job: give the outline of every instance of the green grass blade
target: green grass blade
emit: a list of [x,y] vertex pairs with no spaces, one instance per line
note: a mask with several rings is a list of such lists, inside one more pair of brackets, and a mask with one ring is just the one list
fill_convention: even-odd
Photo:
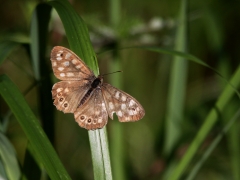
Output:
[[110,11],[109,16],[111,25],[114,27],[118,26],[120,22],[121,18],[121,1],[119,0],[111,0],[109,1],[110,7]]
[[49,72],[49,65],[46,59],[46,47],[47,42],[48,28],[51,12],[51,6],[44,4],[39,4],[35,9],[32,17],[31,24],[31,35],[32,43],[30,44],[30,48],[31,52],[33,68],[37,81],[41,81],[38,87],[39,110],[40,116],[42,120],[42,126],[50,141],[54,145],[54,137],[55,133],[54,124],[54,110],[55,108],[52,103],[52,95],[50,90],[52,86],[51,78]]
[[[117,117],[115,116],[113,120],[113,122],[111,122],[111,130],[115,133],[113,133],[110,138],[111,146],[110,144],[111,150],[111,154],[113,167],[114,179],[118,180],[125,179],[124,164],[124,143],[123,134],[124,130],[122,124],[120,124]],[[120,57],[118,53],[117,52],[113,53],[113,59],[110,63],[110,70],[111,68],[113,72],[117,70],[122,69],[121,66]],[[122,85],[122,74],[120,73],[118,73],[113,76],[110,76],[110,80],[112,85],[121,89]]]
[[[240,99],[240,94],[236,87],[225,77],[217,70],[206,63],[200,59],[190,54],[178,51],[167,49],[166,48],[154,47],[141,46],[139,47],[132,47],[131,48],[138,48],[147,50],[160,53],[167,54],[175,56],[178,56],[191,61],[203,66],[204,66],[212,70],[218,75],[229,85],[233,88],[235,92],[238,96]],[[129,49],[130,47],[129,47],[127,48],[122,48],[125,49]]]
[[[91,44],[88,32],[87,26],[82,19],[74,10],[68,1],[64,0],[57,0],[53,1],[49,1],[49,4],[53,6],[57,11],[63,23],[70,46],[73,51],[86,62],[86,63],[93,71],[97,76],[99,73],[98,66],[96,56]],[[88,131],[92,155],[94,174],[95,179],[112,179],[111,167],[106,133],[105,128],[93,131]]]
[[111,166],[110,161],[108,147],[108,143],[106,134],[106,130],[104,127],[104,129],[92,131],[89,131],[90,147],[91,145],[92,156],[94,172],[94,175],[95,179],[106,180],[104,179],[111,180],[112,178]]
[[[113,121],[111,123],[111,129],[113,133],[111,134],[110,141],[110,145],[111,155],[113,170],[113,176],[115,180],[119,180],[126,179],[125,175],[124,162],[125,161],[124,154],[124,141],[123,136],[124,138],[124,132],[122,124],[119,123],[117,117],[115,116]],[[111,25],[116,31],[117,33],[117,28],[120,24],[122,14],[121,7],[121,0],[110,0],[109,3],[109,21]],[[113,57],[109,65],[109,70],[110,68],[112,72],[119,70],[123,69],[122,68],[121,58],[118,51],[113,51],[112,53],[112,57]],[[122,75],[123,74],[119,73],[113,76],[109,76],[111,84],[118,88],[122,89]],[[117,37],[118,41],[115,43],[119,44],[121,43],[121,39]]]
[[[100,152],[101,147],[100,132],[98,131],[91,131],[93,132],[89,133],[90,144],[92,153],[93,166],[94,174],[95,179],[104,179],[104,170],[103,157],[101,151]],[[96,149],[96,151],[94,150],[92,149]]]
[[111,166],[109,152],[108,142],[106,128],[105,128],[101,131],[99,131],[100,135],[102,149],[103,161],[104,165],[105,177],[106,180],[111,180],[113,179],[112,176]]
[[106,129],[105,127],[102,129],[91,131],[89,131],[88,130],[91,149],[93,163],[94,177],[96,179],[103,180],[108,179],[106,180],[111,180],[112,178],[111,166],[109,153],[107,137]]
[[70,179],[70,178],[59,159],[55,151],[52,146],[41,127],[38,121],[29,107],[24,98],[18,89],[6,75],[0,75],[0,93],[3,98],[6,102],[12,111],[21,126],[27,137],[32,146],[33,151],[38,157],[41,162],[49,175],[53,180],[64,179]]
[[[5,179],[13,180],[20,179],[21,174],[15,150],[13,146],[9,141],[6,136],[1,133],[0,134],[0,161],[3,162],[4,168],[6,172],[7,178]],[[0,173],[2,176],[3,174]]]
[[197,173],[202,166],[203,164],[207,159],[225,135],[235,122],[239,119],[240,115],[240,110],[238,110],[233,117],[233,118],[230,119],[223,129],[213,141],[209,147],[205,151],[200,161],[195,165],[186,179],[187,180],[193,180],[195,177]]
[[68,1],[64,0],[54,0],[52,1],[48,1],[50,5],[52,5],[57,11],[62,21],[68,40],[71,50],[76,53],[79,57],[86,62],[86,63],[94,72],[97,76],[99,74],[97,61],[96,56],[91,44],[89,36],[87,27],[83,20],[82,19],[76,12]]
[[19,43],[11,41],[1,41],[0,44],[0,65],[3,63],[6,58],[15,48],[19,46]]
[[170,178],[170,180],[175,180],[180,179],[181,176],[186,168],[189,164],[193,157],[196,153],[202,143],[216,122],[218,118],[218,114],[223,112],[224,107],[225,107],[233,96],[235,92],[231,85],[232,85],[235,87],[239,87],[240,83],[240,65],[230,80],[231,86],[229,83],[224,89],[217,101],[214,108],[211,109],[206,118],[204,121],[204,123],[198,132],[196,136],[187,151],[175,170]]
[[239,124],[237,125],[232,127],[229,133],[228,134],[228,138],[227,138],[229,142],[228,144],[230,155],[231,163],[232,173],[234,178],[232,179],[236,180],[240,179],[240,171],[239,173],[240,165],[240,160],[239,162],[240,156],[240,147],[239,143],[235,143],[239,141]]
[[[179,56],[175,56],[172,66],[171,70],[170,79],[170,87],[168,97],[166,119],[166,129],[164,150],[164,154],[166,155],[170,154],[178,139],[181,135],[181,128],[178,127],[182,124],[183,118],[183,112],[185,105],[185,94],[187,74],[188,69],[187,68],[187,60]],[[187,24],[187,0],[182,0],[179,18],[179,26],[176,35],[176,42],[175,49],[182,52],[186,51],[187,42],[186,38]]]
[[[212,70],[221,77],[223,77],[220,72],[203,61],[195,56],[191,55],[191,54],[179,51],[166,48],[159,47],[157,46],[133,46],[131,47],[121,48],[122,50],[126,49],[135,48],[139,49],[143,49],[151,51],[160,53],[165,54],[176,56],[183,57],[181,58],[186,59],[198,64],[206,67]],[[106,52],[108,52],[107,50]]]

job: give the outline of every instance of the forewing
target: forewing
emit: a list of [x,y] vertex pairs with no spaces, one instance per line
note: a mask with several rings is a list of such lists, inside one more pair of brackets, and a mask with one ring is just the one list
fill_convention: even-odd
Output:
[[108,118],[107,110],[105,104],[102,93],[100,88],[95,88],[91,96],[88,101],[76,110],[74,114],[75,119],[78,124],[82,127],[89,130],[96,130],[94,129],[102,128],[107,124]]
[[77,80],[90,79],[94,77],[95,77],[93,73],[81,59],[74,53],[70,50],[66,48],[60,46],[56,46],[52,49],[51,54],[51,59],[52,67],[54,74],[58,79],[63,80]]
[[113,113],[115,112],[118,117],[120,122],[127,122],[136,121],[140,119],[145,115],[145,111],[139,102],[134,98],[128,94],[110,85],[111,84],[104,83],[101,87],[103,94],[108,113],[111,119],[113,119]]
[[75,112],[80,101],[86,93],[90,87],[92,85],[90,85],[88,80],[83,80],[81,81],[61,81],[57,83],[55,83],[52,89],[52,96],[54,100],[54,104],[58,110],[62,111],[65,113],[71,113]]

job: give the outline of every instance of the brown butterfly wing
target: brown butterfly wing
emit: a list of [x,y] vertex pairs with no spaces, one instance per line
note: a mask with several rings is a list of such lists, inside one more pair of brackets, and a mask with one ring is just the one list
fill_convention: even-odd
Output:
[[128,122],[140,120],[145,114],[145,112],[143,108],[139,102],[134,98],[128,94],[114,87],[109,84],[105,83],[102,84],[101,88],[104,98],[109,116],[112,120],[114,111],[118,117],[120,122]]
[[86,103],[85,103],[74,112],[74,116],[77,123],[82,127],[89,130],[95,130],[93,129],[103,128],[107,123],[108,119],[108,115],[106,107],[101,90],[100,88],[96,88],[92,93],[92,94]]
[[87,92],[91,85],[87,80],[84,80],[80,81],[61,81],[57,83],[55,83],[52,89],[52,96],[54,100],[54,104],[58,110],[62,111],[65,113],[71,113],[75,112],[80,101],[84,96]]
[[51,59],[52,67],[54,74],[58,79],[63,80],[80,80],[96,78],[93,73],[81,59],[74,53],[70,50],[66,48],[60,46],[56,46],[52,49],[51,54]]
[[91,86],[91,82],[96,78],[94,74],[78,56],[70,50],[66,48],[59,46],[55,46],[51,52],[51,61],[54,74],[58,79],[63,80],[55,84],[52,89],[52,96],[54,100],[54,104],[57,108],[65,113],[72,113],[76,110],[78,105],[83,97]]

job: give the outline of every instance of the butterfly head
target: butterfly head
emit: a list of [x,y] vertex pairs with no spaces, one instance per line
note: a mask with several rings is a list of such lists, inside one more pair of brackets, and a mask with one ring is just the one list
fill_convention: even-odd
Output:
[[91,86],[93,88],[95,88],[102,84],[103,80],[103,77],[99,75],[92,83]]
[[98,75],[96,79],[100,79],[99,80],[102,84],[103,80],[103,77],[105,76],[101,75]]

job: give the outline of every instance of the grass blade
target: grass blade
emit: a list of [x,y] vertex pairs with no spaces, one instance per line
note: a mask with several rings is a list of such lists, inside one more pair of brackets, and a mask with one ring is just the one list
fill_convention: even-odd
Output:
[[219,143],[222,139],[224,135],[225,135],[235,122],[235,121],[239,119],[240,115],[240,110],[238,110],[233,117],[233,118],[230,119],[223,129],[213,141],[209,147],[205,151],[200,161],[195,165],[186,179],[186,180],[190,180],[194,179],[197,173],[202,166],[203,164],[207,159]]
[[[1,162],[3,162],[4,168],[6,172],[7,176],[6,179],[13,180],[20,179],[20,176],[21,174],[17,159],[15,150],[11,143],[9,141],[6,137],[6,136],[1,133],[0,134],[0,152]],[[1,174],[0,177],[4,174]]]
[[[54,1],[49,1],[49,4],[53,6],[57,11],[63,23],[70,46],[73,51],[86,62],[86,63],[93,71],[98,76],[99,72],[96,56],[91,44],[88,32],[87,26],[82,19],[74,10],[68,1],[64,0],[56,0]],[[107,138],[106,132],[105,128],[93,131],[88,131],[92,155],[94,174],[95,179],[112,179],[111,166],[110,162]]]
[[33,65],[35,76],[38,82],[41,80],[38,87],[39,110],[42,121],[42,126],[49,139],[52,144],[54,144],[54,136],[55,132],[54,125],[54,107],[52,104],[52,98],[51,89],[52,85],[51,78],[49,72],[49,67],[47,61],[45,60],[47,39],[48,30],[48,26],[50,18],[51,10],[51,6],[44,4],[39,4],[36,8],[33,14],[31,22],[31,39],[33,40],[30,46],[31,53]]
[[[177,141],[181,134],[181,128],[179,128],[179,125],[182,124],[183,118],[183,114],[185,98],[185,94],[187,74],[187,60],[178,56],[175,56],[172,66],[170,77],[170,86],[168,98],[168,103],[166,117],[166,133],[165,138],[164,152],[166,155],[170,154]],[[176,42],[175,49],[182,52],[186,52],[186,39],[187,17],[186,19],[187,11],[187,0],[182,0],[179,18],[179,25],[176,36]]]
[[[112,162],[114,179],[119,180],[126,179],[125,175],[124,166],[124,148],[123,131],[124,133],[123,127],[118,121],[117,117],[115,115],[114,119],[111,124],[111,129],[114,133],[111,134],[110,141],[111,146],[110,146]],[[111,26],[112,27],[116,30],[119,25],[120,25],[121,17],[121,1],[119,0],[110,0],[109,2],[110,8],[109,15],[109,19]],[[119,52],[116,50],[112,51],[112,59],[109,65],[109,67],[113,72],[122,69],[121,61],[120,57]],[[111,84],[118,88],[122,89],[122,77],[121,73],[109,77],[110,79]],[[117,38],[116,43],[119,44],[121,43],[121,38]]]
[[0,44],[0,51],[1,49],[0,54],[0,65],[1,65],[9,54],[18,46],[19,46],[19,43],[18,43],[11,41],[1,41]]
[[196,153],[198,149],[210,131],[213,126],[216,122],[218,118],[218,114],[223,112],[224,107],[225,107],[233,96],[236,90],[232,88],[232,86],[237,87],[240,85],[240,66],[239,66],[236,71],[234,75],[232,77],[230,81],[230,84],[227,85],[215,104],[215,107],[211,109],[211,110],[208,114],[204,122],[204,123],[198,132],[195,138],[191,144],[187,151],[175,170],[170,178],[170,180],[176,180],[180,178],[186,168],[189,164],[191,160]]
[[58,179],[70,179],[70,178],[59,159],[56,153],[41,127],[38,121],[29,107],[26,102],[24,98],[18,89],[6,75],[0,75],[0,93],[10,108],[17,119],[32,146],[33,151],[38,157],[38,158],[44,166],[49,175],[53,180]]

